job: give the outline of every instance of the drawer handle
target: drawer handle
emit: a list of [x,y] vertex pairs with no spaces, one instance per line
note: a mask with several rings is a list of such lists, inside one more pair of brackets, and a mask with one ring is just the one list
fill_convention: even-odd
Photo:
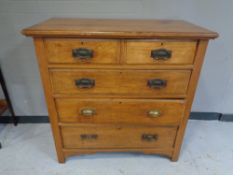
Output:
[[162,113],[158,110],[149,110],[151,111],[147,111],[149,112],[147,113],[149,117],[154,118],[159,117],[161,114]]
[[82,79],[75,80],[75,85],[79,88],[93,88],[95,85],[95,80],[86,78],[82,78]]
[[151,51],[151,57],[155,60],[169,60],[167,59],[171,58],[172,54],[172,51],[165,49],[161,48],[163,49],[156,49]]
[[149,141],[147,142],[156,141],[158,140],[158,135],[156,134],[142,134],[142,137],[141,137],[143,141]]
[[96,110],[91,108],[85,108],[80,111],[80,112],[82,116],[89,117],[94,116],[96,114]]
[[81,134],[80,136],[81,140],[96,140],[98,137],[98,135],[96,134]]
[[151,88],[158,89],[166,87],[167,83],[167,81],[166,80],[158,79],[150,79],[152,80],[148,80],[147,85]]
[[93,56],[94,51],[92,49],[84,48],[75,48],[77,49],[73,49],[72,52],[72,56],[75,58],[82,60],[90,60]]

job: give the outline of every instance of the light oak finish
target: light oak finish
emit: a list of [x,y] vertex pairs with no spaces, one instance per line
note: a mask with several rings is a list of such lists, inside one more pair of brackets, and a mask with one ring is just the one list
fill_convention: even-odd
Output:
[[[159,71],[155,70],[139,70],[136,72],[133,70],[121,70],[123,71],[115,70],[101,70],[97,71],[93,70],[61,70],[54,69],[50,71],[52,81],[53,89],[54,94],[78,94],[93,95],[104,94],[119,95],[138,96],[142,95],[146,97],[146,96],[155,97],[169,97],[174,96],[178,98],[180,97],[184,97],[186,94],[188,84],[191,73],[191,71],[184,70],[174,71],[167,71],[163,70]],[[83,78],[86,78],[95,80],[95,86],[91,88],[80,88],[76,86],[75,81]],[[147,85],[148,81],[153,79],[159,79],[167,81],[167,86],[160,88],[151,88]]]
[[63,152],[61,151],[63,147],[62,144],[62,140],[58,123],[57,113],[54,99],[50,97],[52,97],[52,89],[50,81],[50,77],[47,75],[49,74],[48,71],[47,61],[44,52],[44,46],[43,39],[41,38],[34,38],[34,42],[36,54],[38,62],[40,69],[40,74],[42,79],[44,91],[48,108],[49,117],[53,134],[54,139],[57,153],[57,156],[60,163],[62,163],[66,160],[65,159]]
[[[150,40],[148,41],[141,41],[135,40],[137,41],[128,41],[124,44],[126,44],[125,49],[125,60],[126,64],[138,64],[142,65],[147,64],[151,65],[154,64],[179,64],[183,65],[184,64],[193,64],[194,57],[196,48],[196,42],[192,41],[186,41],[181,42],[173,41],[166,41],[162,42]],[[151,52],[152,50],[161,49],[159,48],[163,48],[172,52],[171,54],[172,54],[171,58],[170,58],[166,60],[154,60],[151,56]]]
[[93,148],[95,149],[85,148],[79,149],[75,148],[77,149],[63,149],[64,156],[67,157],[78,155],[90,154],[94,154],[100,152],[121,152],[119,153],[126,152],[138,153],[149,154],[153,154],[165,156],[169,158],[173,151],[173,148],[148,148],[144,149],[140,148]]
[[78,70],[87,69],[92,69],[99,70],[104,69],[119,70],[129,70],[127,69],[134,70],[172,70],[191,70],[193,69],[193,65],[169,65],[165,64],[141,65],[136,65],[136,64],[132,66],[133,65],[122,64],[108,65],[110,64],[103,65],[105,64],[50,64],[49,63],[48,68],[54,69],[59,68],[67,69],[67,68],[72,70],[73,69],[80,69]]
[[[168,148],[173,147],[175,137],[177,128],[175,127],[144,127],[138,126],[140,127],[133,126],[125,127],[114,125],[113,126],[109,125],[97,125],[91,126],[87,125],[85,126],[81,125],[81,126],[70,127],[62,126],[61,129],[63,138],[63,142],[64,148],[105,148]],[[158,137],[154,140],[145,140],[142,138],[144,134],[155,135]],[[89,136],[94,134],[97,138],[84,138],[82,139],[81,135],[85,135]]]
[[47,37],[55,36],[58,37],[70,37],[93,38],[136,38],[141,39],[150,38],[156,38],[189,39],[208,39],[215,38],[219,35],[217,33],[206,29],[201,27],[182,20],[146,20],[132,19],[128,20],[124,19],[88,19],[66,18],[53,18],[25,29],[22,32],[24,35],[36,37],[40,36]]
[[[99,19],[73,19],[55,18],[22,30],[23,34],[33,37],[42,80],[45,93],[52,130],[59,162],[63,163],[68,156],[101,152],[140,152],[146,154],[158,154],[168,156],[173,162],[178,159],[199,76],[207,45],[209,40],[218,37],[217,33],[184,21],[176,20],[121,20]],[[76,51],[82,47],[81,57],[88,57],[88,59],[78,59]]]
[[[60,64],[64,63],[79,64],[113,64],[118,62],[120,54],[120,42],[116,40],[101,40],[81,39],[47,39],[44,41],[45,45],[46,56],[47,58],[49,63],[56,63]],[[82,59],[76,58],[72,56],[72,51],[73,49],[77,49],[80,48],[85,48],[93,50],[93,57],[90,59]]]
[[184,115],[184,119],[181,121],[180,126],[178,130],[178,132],[175,143],[175,148],[171,159],[174,161],[177,161],[178,159],[178,158],[182,144],[182,142],[184,135],[187,123],[191,109],[195,93],[199,76],[204,58],[207,46],[208,46],[208,40],[202,40],[198,42],[198,48],[196,54],[195,62],[194,64],[195,68],[192,74],[190,81],[188,92],[187,103],[185,109]]
[[[74,122],[79,123],[83,123],[104,124],[108,123],[113,124],[117,123],[128,124],[136,124],[159,125],[172,125],[177,126],[182,118],[184,110],[185,105],[185,101],[181,100],[159,100],[137,99],[89,99],[85,98],[81,99],[71,98],[60,98],[56,100],[56,104],[60,123],[61,122],[66,122],[70,123]],[[92,109],[96,111],[93,115],[87,116],[82,114],[82,110]],[[148,113],[152,111],[156,111],[160,114],[154,116]]]

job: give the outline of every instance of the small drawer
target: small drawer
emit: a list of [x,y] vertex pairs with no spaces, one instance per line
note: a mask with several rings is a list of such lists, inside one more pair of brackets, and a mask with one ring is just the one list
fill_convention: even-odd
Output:
[[173,146],[176,133],[177,129],[176,127],[148,127],[128,126],[102,125],[78,125],[74,126],[61,126],[61,132],[63,139],[63,144],[64,148],[172,148]]
[[105,40],[83,39],[45,39],[44,44],[45,42],[45,52],[47,59],[49,63],[61,63],[88,64],[114,64],[118,62],[120,54],[120,45],[118,41],[116,40]]
[[66,70],[54,69],[50,72],[52,81],[53,91],[56,94],[65,94],[69,95],[73,94],[84,95],[121,95],[125,96],[158,97],[185,97],[188,84],[190,77],[191,71],[187,70],[136,70],[138,71],[130,70],[121,70],[123,71],[115,70]]
[[105,124],[114,124],[118,123],[127,124],[136,124],[159,125],[178,125],[183,115],[185,104],[185,100],[170,100],[136,99],[91,99],[57,98],[56,103],[59,119],[60,122],[71,123],[71,122],[82,123]]
[[127,40],[126,43],[125,56],[125,60],[126,64],[157,64],[169,64],[173,65],[178,64],[193,64],[195,54],[196,46],[196,42],[188,41],[187,42],[183,41],[178,42],[174,41],[155,41],[151,40],[145,41],[133,41]]

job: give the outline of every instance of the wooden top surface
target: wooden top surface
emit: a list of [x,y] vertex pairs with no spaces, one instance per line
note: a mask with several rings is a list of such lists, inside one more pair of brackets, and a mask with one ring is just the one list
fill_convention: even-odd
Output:
[[216,38],[218,35],[217,33],[198,26],[185,21],[179,20],[131,20],[109,19],[88,19],[66,18],[53,18],[38,24],[32,26],[23,30],[22,33],[27,36],[34,36],[32,37],[40,36],[73,37],[75,36],[80,37],[84,37],[89,38],[91,37],[96,38],[171,38],[210,39]]

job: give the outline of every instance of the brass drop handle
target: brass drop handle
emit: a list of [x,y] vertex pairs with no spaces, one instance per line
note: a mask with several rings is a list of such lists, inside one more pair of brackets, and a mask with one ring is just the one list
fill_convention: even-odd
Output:
[[153,141],[157,141],[158,139],[158,135],[156,134],[142,134],[141,140],[142,139],[144,141],[152,142]]
[[166,80],[158,79],[150,79],[152,80],[148,80],[147,84],[150,88],[159,89],[166,87],[167,83],[167,81]]
[[82,79],[75,80],[75,85],[79,88],[93,88],[95,85],[95,80],[94,79],[84,78],[80,78]]
[[147,112],[148,116],[152,118],[155,118],[160,116],[161,114],[162,113],[158,110],[151,110]]
[[167,59],[171,58],[172,54],[172,51],[162,48],[160,49],[151,50],[151,57],[155,60],[169,60]]
[[85,108],[81,110],[80,113],[82,116],[87,117],[91,117],[95,115],[96,114],[96,110],[91,108]]
[[81,60],[91,60],[89,59],[93,58],[94,52],[92,49],[86,48],[76,48],[72,50],[72,54],[73,58]]
[[80,136],[81,140],[96,140],[98,137],[98,135],[96,134],[81,134]]

